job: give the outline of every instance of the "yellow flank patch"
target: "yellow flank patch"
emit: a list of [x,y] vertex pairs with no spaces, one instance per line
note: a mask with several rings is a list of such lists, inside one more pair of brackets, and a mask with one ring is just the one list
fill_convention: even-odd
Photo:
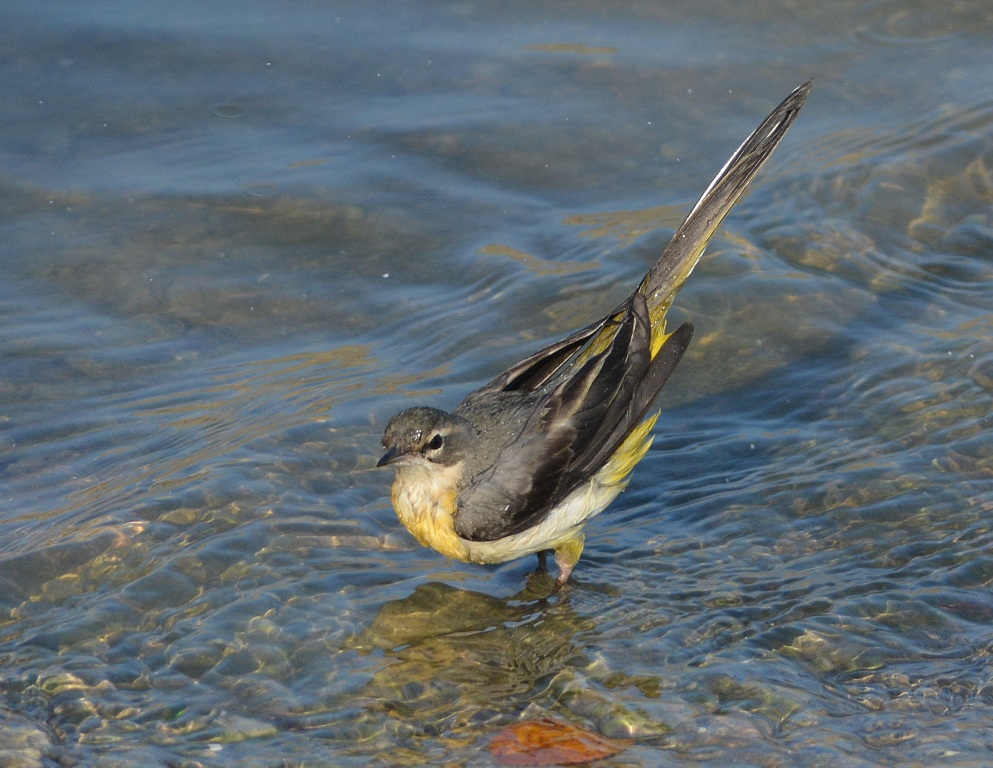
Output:
[[634,468],[644,457],[653,442],[652,430],[661,412],[657,411],[632,431],[604,467],[600,474],[601,482],[608,486],[622,484]]

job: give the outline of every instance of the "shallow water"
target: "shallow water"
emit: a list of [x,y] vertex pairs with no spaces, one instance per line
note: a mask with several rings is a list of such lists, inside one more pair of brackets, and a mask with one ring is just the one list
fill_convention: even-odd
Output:
[[[15,766],[487,765],[492,736],[520,718],[548,714],[634,743],[605,765],[988,765],[993,707],[993,448],[988,438],[993,382],[993,12],[982,2],[792,3],[746,2],[458,4],[306,3],[39,4],[12,1],[0,34],[0,315],[0,764]],[[817,83],[805,111],[677,299],[675,314],[696,324],[694,343],[664,394],[656,442],[622,497],[590,526],[586,552],[567,588],[550,600],[531,559],[492,568],[453,563],[415,544],[389,508],[390,473],[374,470],[384,421],[412,402],[448,407],[511,362],[609,309],[632,288],[730,152],[789,90],[812,75]]]

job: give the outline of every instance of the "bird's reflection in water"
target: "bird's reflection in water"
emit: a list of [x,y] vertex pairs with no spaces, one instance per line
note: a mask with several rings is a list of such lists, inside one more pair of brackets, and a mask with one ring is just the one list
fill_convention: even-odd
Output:
[[406,598],[385,603],[369,627],[354,639],[352,646],[362,654],[380,653],[392,660],[377,671],[363,691],[368,705],[394,720],[394,733],[413,738],[470,743],[519,718],[551,712],[592,723],[603,733],[616,736],[656,737],[669,728],[611,699],[603,684],[603,662],[583,649],[583,638],[596,629],[595,621],[577,612],[563,594],[548,598],[556,583],[549,573],[538,570],[519,594],[505,599],[436,582],[420,585]]

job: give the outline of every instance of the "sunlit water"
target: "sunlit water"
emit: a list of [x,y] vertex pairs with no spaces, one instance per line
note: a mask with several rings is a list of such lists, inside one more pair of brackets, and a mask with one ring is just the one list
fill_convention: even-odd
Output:
[[[634,743],[608,765],[988,765],[993,747],[993,509],[993,447],[988,439],[993,377],[993,16],[986,3],[763,3],[310,4],[7,4],[0,34],[0,669],[0,765],[486,765],[492,736],[519,718],[547,714]],[[806,110],[678,298],[676,313],[695,322],[696,339],[665,393],[656,443],[623,496],[590,527],[587,550],[567,588],[550,600],[532,559],[490,568],[456,564],[415,545],[389,508],[390,473],[373,469],[385,420],[412,402],[448,407],[507,364],[608,309],[631,289],[732,149],[789,90],[812,75],[817,83]]]

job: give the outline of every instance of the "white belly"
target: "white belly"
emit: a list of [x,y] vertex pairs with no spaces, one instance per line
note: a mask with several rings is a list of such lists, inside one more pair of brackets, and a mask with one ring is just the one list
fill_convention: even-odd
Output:
[[498,540],[479,542],[463,540],[472,562],[481,563],[496,563],[516,559],[525,555],[555,548],[558,544],[575,538],[588,520],[606,508],[623,490],[625,483],[606,485],[600,482],[600,477],[607,473],[602,472],[574,491],[555,507],[541,523],[530,529]]

